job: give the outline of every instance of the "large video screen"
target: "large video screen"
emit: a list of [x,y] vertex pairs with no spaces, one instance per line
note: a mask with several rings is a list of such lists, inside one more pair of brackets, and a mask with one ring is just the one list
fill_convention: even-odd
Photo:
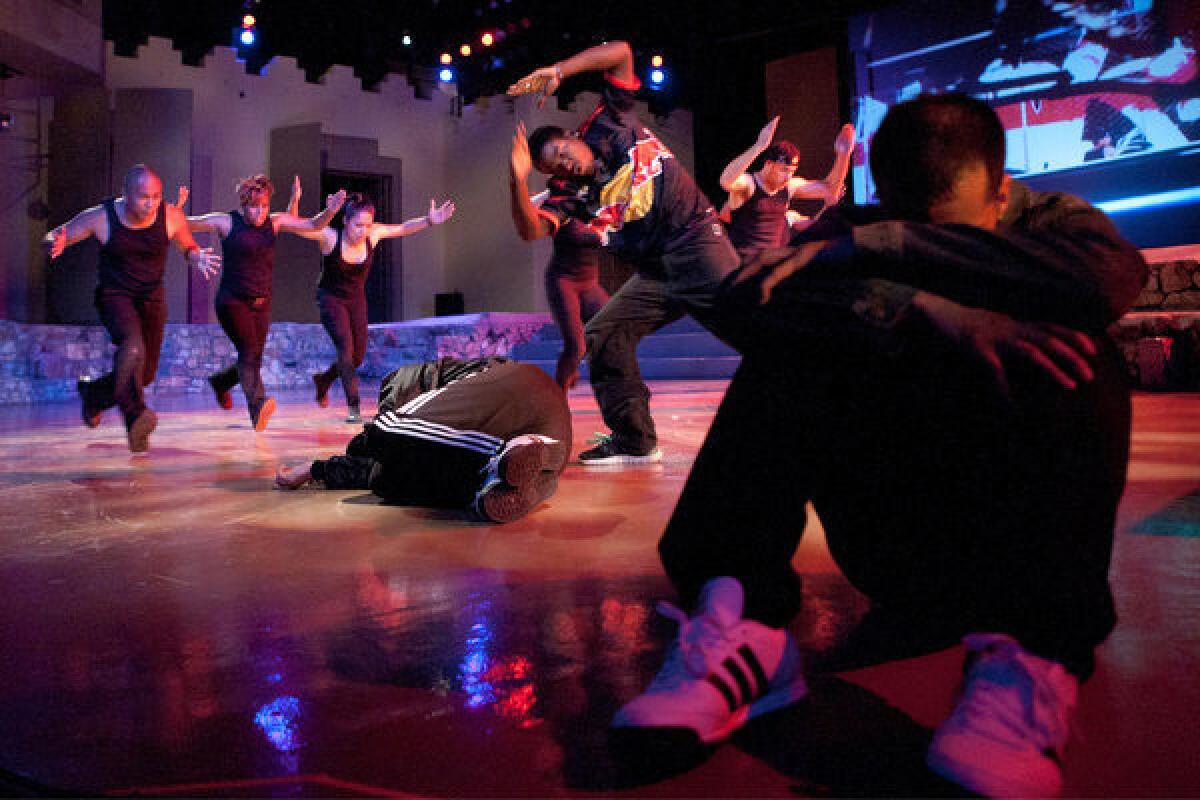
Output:
[[[874,190],[867,167],[871,138],[890,105],[926,92],[960,91],[983,99],[997,111],[1007,131],[1007,171],[1036,188],[1072,191],[1115,214],[1191,205],[1200,217],[1200,81],[1196,48],[1200,19],[1200,3],[1195,0],[1108,0],[1104,2],[1056,2],[1052,0],[913,0],[851,19],[849,34],[855,69],[855,122],[861,147],[852,170],[855,201],[873,202]],[[1143,245],[1200,241],[1200,231],[1138,232]]]

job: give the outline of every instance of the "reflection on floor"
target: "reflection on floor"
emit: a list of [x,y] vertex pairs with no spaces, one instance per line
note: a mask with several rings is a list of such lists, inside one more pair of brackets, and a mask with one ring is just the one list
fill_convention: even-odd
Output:
[[[451,512],[382,506],[365,492],[271,491],[274,467],[337,451],[353,432],[334,409],[316,410],[304,395],[285,396],[268,432],[255,436],[242,411],[222,412],[200,398],[163,405],[149,455],[130,458],[115,414],[94,432],[80,426],[74,405],[0,410],[0,795],[47,791],[194,796],[542,796],[607,792],[643,796],[933,796],[956,793],[921,766],[930,729],[951,706],[961,649],[814,676],[810,699],[750,726],[701,765],[674,777],[633,774],[606,747],[606,724],[615,707],[638,691],[657,668],[673,628],[652,610],[669,589],[658,569],[655,544],[724,387],[720,382],[668,382],[655,385],[654,409],[668,458],[659,466],[623,471],[568,470],[556,497],[530,517],[506,526],[484,526]],[[1140,395],[1136,400],[1134,458],[1120,522],[1113,573],[1122,622],[1100,654],[1098,673],[1085,687],[1065,774],[1070,795],[1200,796],[1194,732],[1200,705],[1200,502],[1200,395]],[[815,524],[798,555],[808,603],[795,628],[814,665],[828,663],[866,604],[837,573]],[[578,448],[601,423],[587,391],[573,394]]]

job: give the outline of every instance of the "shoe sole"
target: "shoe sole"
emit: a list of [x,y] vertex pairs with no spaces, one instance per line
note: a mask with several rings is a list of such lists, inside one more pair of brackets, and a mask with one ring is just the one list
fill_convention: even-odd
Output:
[[215,399],[218,406],[225,410],[232,410],[234,405],[233,398],[229,391],[222,391],[218,389],[210,384],[214,393]]
[[157,421],[156,413],[149,409],[145,409],[135,420],[128,432],[129,450],[134,453],[142,453],[148,451],[149,441],[149,435],[156,429]]
[[556,477],[553,473],[540,473],[535,479],[521,487],[515,487],[504,484],[498,484],[480,498],[477,505],[480,514],[489,521],[501,524],[514,521],[527,515],[552,494]]
[[86,427],[93,429],[100,426],[102,419],[102,412],[89,407],[87,400],[87,389],[85,388],[89,383],[82,381],[78,381],[76,387],[81,399],[81,415],[83,423]]
[[276,410],[276,402],[274,398],[268,397],[259,411],[257,418],[254,423],[254,431],[261,432],[265,430],[270,418]]
[[656,448],[649,453],[641,456],[624,454],[592,459],[579,459],[582,465],[599,467],[623,465],[641,465],[661,462],[663,455],[660,449]]
[[318,406],[326,409],[329,405],[328,393],[330,386],[326,386],[322,387],[321,382],[315,374],[312,378],[315,388],[315,401]]
[[987,797],[1056,797],[1061,794],[1062,786],[1061,770],[1047,757],[1048,765],[1035,778],[1025,764],[1023,769],[997,771],[996,764],[974,752],[946,753],[931,746],[926,755],[926,763],[930,770],[942,778],[974,793]]
[[560,442],[549,443],[540,441],[533,441],[513,448],[501,458],[498,468],[498,475],[505,483],[518,488],[530,483],[544,471],[552,471],[562,458],[563,446]]

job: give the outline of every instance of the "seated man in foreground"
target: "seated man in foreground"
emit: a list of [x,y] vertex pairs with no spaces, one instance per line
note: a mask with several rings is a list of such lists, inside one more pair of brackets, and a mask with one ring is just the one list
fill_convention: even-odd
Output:
[[278,488],[295,489],[316,480],[330,489],[368,489],[386,500],[407,505],[470,509],[484,519],[500,523],[520,519],[553,494],[571,446],[570,416],[564,393],[550,377],[536,367],[499,358],[460,360],[447,358],[397,369],[382,380],[378,415],[348,444],[345,455],[314,461],[309,467],[280,468],[275,479]]
[[932,628],[946,645],[962,636],[969,655],[957,707],[935,733],[926,758],[932,770],[972,791],[991,796],[1047,796],[1061,791],[1061,758],[1080,681],[1092,674],[1095,649],[1115,626],[1115,612],[1107,577],[1129,450],[1130,410],[1123,363],[1104,329],[1128,308],[1146,280],[1145,262],[1103,214],[1075,197],[1029,193],[1004,175],[1004,132],[993,111],[970,97],[945,94],[893,107],[873,141],[871,165],[888,221],[865,225],[836,240],[808,243],[783,257],[746,264],[728,283],[716,310],[739,322],[735,343],[744,355],[659,545],[664,566],[687,608],[677,643],[652,685],[615,715],[613,735],[634,742],[669,734],[715,744],[756,715],[794,703],[807,692],[795,640],[786,628],[800,609],[800,579],[791,566],[810,499],[823,523],[830,551],[848,580],[872,601],[872,615]]

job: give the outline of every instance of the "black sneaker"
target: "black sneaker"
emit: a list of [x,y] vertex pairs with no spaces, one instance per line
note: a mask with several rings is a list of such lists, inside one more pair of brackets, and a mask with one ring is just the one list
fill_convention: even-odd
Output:
[[92,381],[82,378],[77,381],[76,387],[81,399],[81,415],[83,423],[90,428],[97,428],[100,424],[102,415],[102,411],[95,408],[90,405],[89,400],[90,391]]
[[227,389],[223,389],[218,385],[214,376],[209,376],[208,381],[215,395],[216,401],[221,408],[225,410],[231,410],[233,407],[233,400],[231,392]]
[[662,452],[658,447],[643,453],[628,450],[618,445],[610,434],[599,434],[588,441],[596,446],[579,453],[579,459],[584,466],[635,465],[656,463],[662,460]]
[[157,417],[153,410],[147,408],[133,421],[128,430],[128,439],[130,451],[134,453],[142,453],[148,450],[149,435],[155,430],[157,423]]
[[325,377],[325,373],[316,373],[311,376],[315,387],[315,401],[319,407],[325,408],[329,406],[328,393],[332,384],[332,380]]
[[346,423],[355,424],[362,424],[362,418],[359,405],[349,405],[347,415],[345,421]]
[[266,429],[269,419],[276,410],[276,400],[272,397],[267,397],[260,408],[256,412],[251,414],[253,426],[256,432],[261,432]]

